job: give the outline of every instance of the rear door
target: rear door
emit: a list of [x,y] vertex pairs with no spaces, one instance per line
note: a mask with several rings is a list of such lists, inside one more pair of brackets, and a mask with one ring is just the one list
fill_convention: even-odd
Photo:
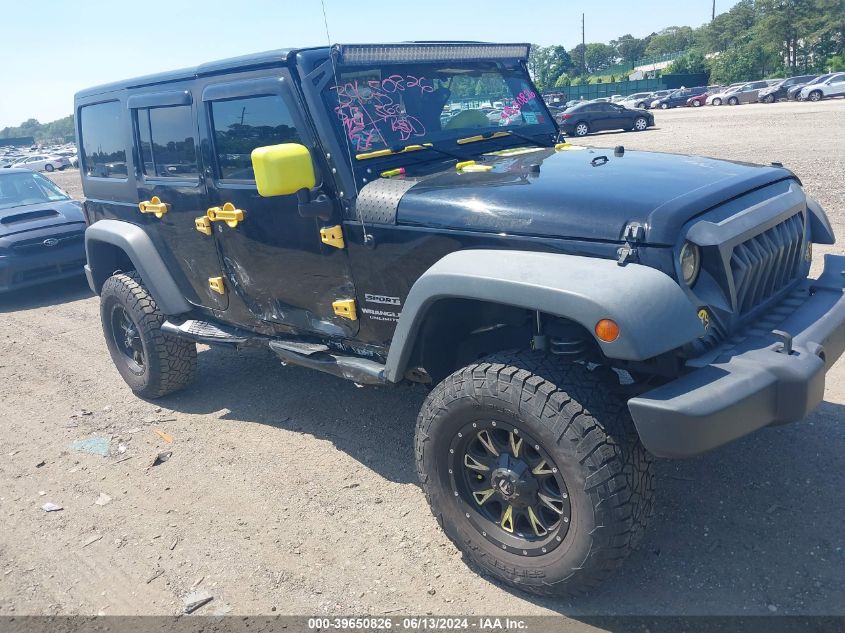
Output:
[[[333,303],[355,299],[355,291],[345,248],[322,242],[321,229],[341,224],[336,216],[332,222],[301,215],[298,198],[294,195],[263,197],[257,193],[250,153],[257,147],[287,143],[298,143],[310,148],[313,160],[319,161],[322,154],[292,86],[288,69],[275,68],[246,74],[238,78],[209,78],[202,87],[201,131],[210,166],[206,173],[208,187],[207,208],[231,208],[242,213],[243,219],[233,225],[224,221],[213,222],[212,231],[225,271],[226,292],[230,294],[231,304],[225,317],[235,322],[248,317],[305,331],[336,336],[353,336],[357,331],[359,322],[335,314]],[[329,188],[318,185],[320,192],[331,198],[335,195]],[[315,165],[318,184],[321,170],[318,161]]]
[[840,74],[833,77],[828,81],[827,96],[840,96],[845,95],[845,74]]
[[184,89],[131,95],[128,100],[133,128],[139,206],[136,222],[143,226],[154,241],[176,283],[190,303],[210,309],[226,310],[228,297],[214,290],[216,278],[220,277],[221,266],[213,243],[195,230],[196,219],[205,213],[205,184],[201,177],[201,165],[197,147],[196,109],[190,89],[187,85]]

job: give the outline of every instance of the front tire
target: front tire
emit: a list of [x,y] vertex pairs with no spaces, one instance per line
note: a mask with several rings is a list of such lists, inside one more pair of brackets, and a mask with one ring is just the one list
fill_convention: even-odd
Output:
[[662,103],[660,106],[661,109],[665,110],[669,108],[669,105],[666,103]]
[[645,131],[648,126],[648,120],[644,117],[637,117],[634,122],[633,131]]
[[609,390],[611,372],[600,368],[592,372],[581,364],[563,364],[554,357],[535,352],[507,352],[488,357],[449,376],[430,393],[419,414],[415,442],[418,475],[434,514],[447,536],[483,571],[512,586],[539,595],[577,595],[594,588],[613,573],[639,541],[653,509],[653,462],[637,438],[626,404]]
[[734,106],[739,104],[738,99],[734,97],[733,97],[729,99],[727,103],[731,106]]
[[769,95],[764,98],[764,102],[768,104],[774,103],[775,102],[775,98],[774,95]]
[[583,137],[589,134],[590,130],[589,125],[585,122],[580,122],[575,125],[574,132],[576,137]]
[[808,98],[809,101],[813,102],[817,102],[821,100],[823,96],[821,92],[816,90],[809,93]]
[[701,107],[702,103],[700,100],[694,100],[691,104],[695,107]]
[[104,284],[101,291],[101,319],[107,346],[115,366],[128,386],[140,397],[154,399],[184,388],[192,381],[197,361],[196,345],[192,342],[177,338],[162,332],[161,327],[165,320],[155,301],[145,288],[137,272],[114,274]]
[[720,106],[722,104],[722,100],[717,98],[718,99],[713,99],[712,104],[712,105],[716,106]]

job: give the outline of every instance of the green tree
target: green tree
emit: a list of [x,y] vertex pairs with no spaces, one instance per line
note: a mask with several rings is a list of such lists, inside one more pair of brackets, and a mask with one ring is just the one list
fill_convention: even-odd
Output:
[[647,46],[645,50],[645,57],[658,56],[687,50],[695,44],[696,38],[693,29],[688,26],[671,26],[651,35]]
[[701,51],[693,50],[675,59],[665,70],[666,74],[695,74],[708,72],[707,61]]
[[610,45],[614,47],[618,57],[634,66],[637,60],[643,57],[648,43],[646,40],[637,38],[630,34],[626,34],[610,42]]
[[565,73],[559,76],[555,82],[554,85],[555,88],[561,88],[569,86],[572,82],[571,78]]
[[763,76],[765,54],[761,47],[752,44],[748,44],[730,49],[721,53],[712,60],[710,80],[717,83],[726,84],[742,81],[748,81]]
[[586,63],[588,72],[595,73],[604,70],[616,62],[617,55],[616,51],[612,46],[602,43],[588,43],[586,46]]

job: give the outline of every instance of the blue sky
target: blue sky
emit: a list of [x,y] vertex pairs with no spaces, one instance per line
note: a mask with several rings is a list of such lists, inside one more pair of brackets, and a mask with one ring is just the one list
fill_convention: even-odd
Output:
[[[76,0],[46,2],[3,1],[0,46],[0,127],[15,125],[32,116],[45,123],[71,113],[73,93],[85,87],[131,77],[198,64],[202,62],[269,49],[325,44],[327,40],[320,0],[145,0],[141,2]],[[712,0],[534,0],[526,3],[513,0],[423,0],[416,3],[386,0],[325,0],[331,37],[334,42],[379,42],[409,40],[463,39],[565,45],[568,49],[580,41],[580,16],[586,12],[586,39],[603,42],[628,32],[639,37],[673,24],[697,26],[709,20]],[[716,0],[717,12],[727,11],[738,0]]]

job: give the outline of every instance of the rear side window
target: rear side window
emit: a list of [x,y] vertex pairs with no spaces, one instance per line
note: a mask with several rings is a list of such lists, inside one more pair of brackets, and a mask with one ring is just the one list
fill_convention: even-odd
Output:
[[143,173],[148,177],[196,178],[199,173],[197,162],[194,127],[190,104],[169,107],[141,108],[136,110],[137,129]]
[[288,108],[281,95],[267,95],[211,102],[211,118],[214,134],[215,149],[220,179],[254,180],[251,158],[252,150],[259,147],[284,143],[302,143],[301,138]]
[[118,100],[82,107],[80,111],[80,122],[82,142],[82,163],[87,176],[93,177],[127,179],[126,150],[123,143],[124,135],[122,124],[123,108]]

